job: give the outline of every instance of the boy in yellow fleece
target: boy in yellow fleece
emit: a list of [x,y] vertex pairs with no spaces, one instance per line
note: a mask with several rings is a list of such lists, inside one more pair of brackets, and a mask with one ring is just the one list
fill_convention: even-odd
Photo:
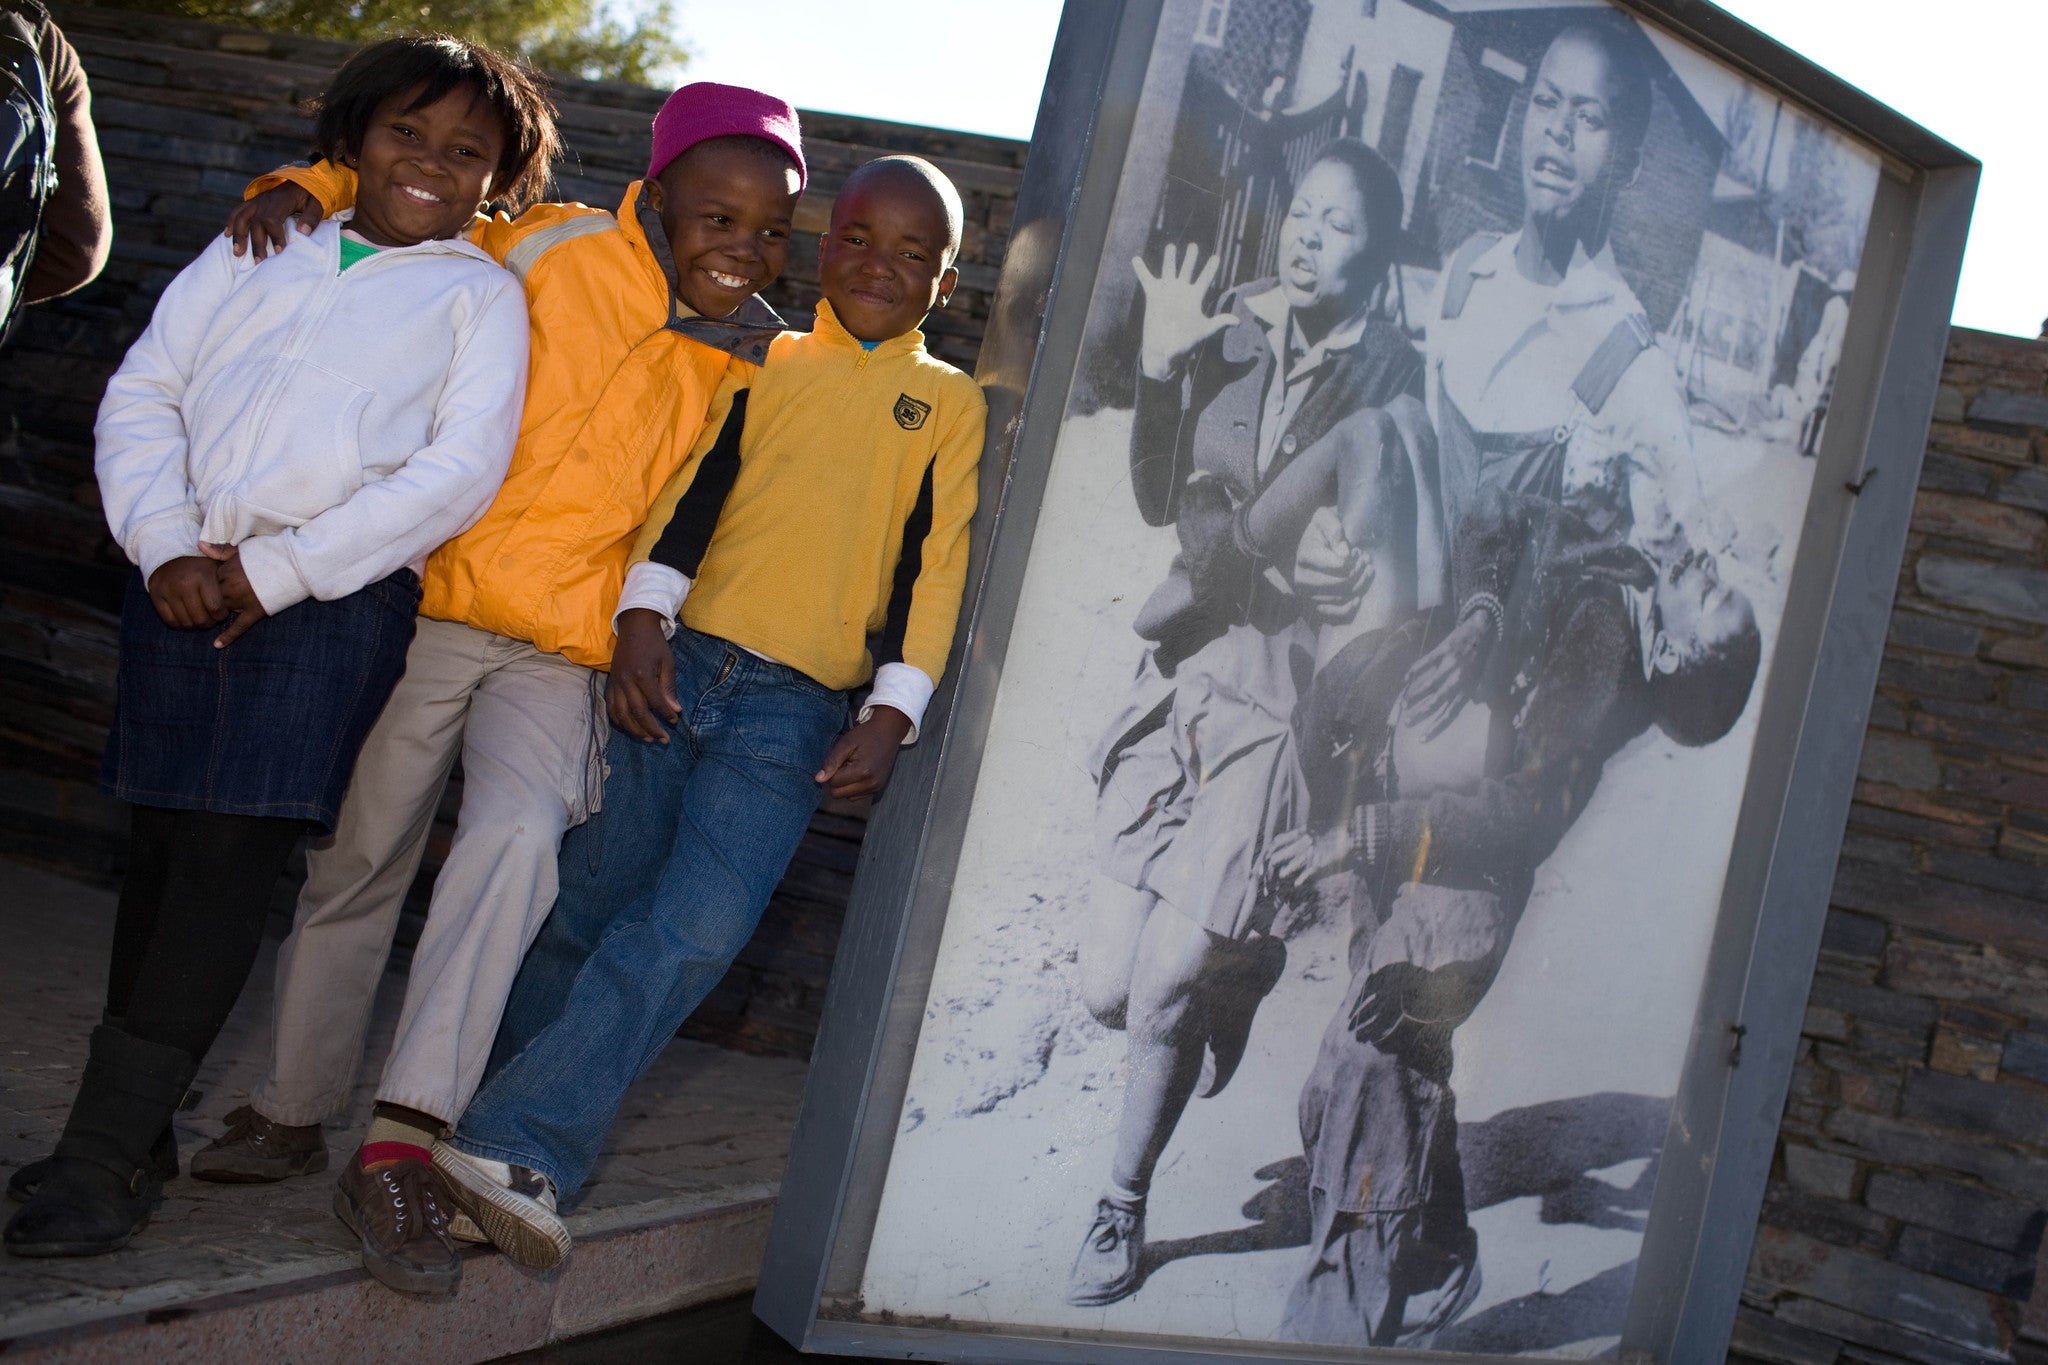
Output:
[[[433,1161],[460,1207],[506,1252],[528,1266],[554,1265],[570,1245],[553,1203],[583,1184],[625,1093],[745,945],[798,844],[823,785],[842,797],[877,791],[917,727],[950,648],[963,589],[986,410],[978,385],[925,351],[917,323],[952,293],[962,217],[957,191],[934,167],[913,157],[872,161],[846,180],[821,247],[822,301],[813,333],[778,337],[748,390],[736,376],[722,393],[723,420],[658,504],[640,538],[622,606],[609,701],[613,722],[603,813],[563,842],[558,903],[520,972],[484,1085]],[[856,725],[845,731],[848,688],[876,680]]]
[[[378,982],[450,768],[459,754],[466,782],[457,830],[435,886],[369,1133],[345,1177],[367,1269],[394,1288],[452,1294],[461,1271],[445,1225],[406,1210],[400,1191],[428,1175],[429,1147],[464,1110],[482,1077],[507,992],[555,896],[559,841],[597,806],[603,732],[596,675],[611,662],[614,612],[634,538],[661,491],[685,462],[729,373],[752,374],[782,324],[754,294],[781,273],[804,171],[796,112],[786,102],[756,91],[698,82],[674,93],[654,120],[648,177],[629,187],[616,213],[559,203],[476,221],[469,238],[523,280],[529,313],[531,368],[517,445],[503,487],[480,521],[428,559],[419,624],[402,679],[365,745],[330,843],[312,848],[293,930],[278,956],[271,1067],[221,1139],[193,1157],[193,1175],[228,1182],[272,1181],[326,1167],[320,1122],[350,1097]],[[356,180],[348,166],[325,162],[260,178],[230,230],[295,245],[284,219],[307,191],[327,214],[352,204]]]

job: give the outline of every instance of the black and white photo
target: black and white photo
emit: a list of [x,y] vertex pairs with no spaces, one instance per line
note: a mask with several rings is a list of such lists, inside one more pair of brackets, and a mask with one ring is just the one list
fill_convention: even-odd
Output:
[[1135,131],[1020,602],[860,1296],[863,1313],[1347,1347],[1596,1354],[1617,1342],[1700,986],[1768,663],[1810,488],[1879,164],[1843,135],[1608,4],[1461,0],[1193,0],[1168,7],[1151,60],[1178,75],[1178,105]]

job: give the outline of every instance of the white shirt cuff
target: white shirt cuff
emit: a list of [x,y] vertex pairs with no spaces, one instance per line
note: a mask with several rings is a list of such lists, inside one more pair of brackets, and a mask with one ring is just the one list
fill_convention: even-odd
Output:
[[907,746],[918,739],[925,711],[935,690],[935,682],[919,668],[902,662],[882,664],[876,672],[869,695],[857,717],[857,723],[867,721],[877,705],[892,706],[910,719],[911,727],[902,743]]
[[692,580],[672,567],[650,561],[642,561],[632,565],[627,574],[618,606],[611,618],[615,633],[620,615],[627,610],[644,609],[654,611],[661,619],[661,625],[665,638],[673,636],[677,617],[691,588]]
[[316,595],[299,572],[283,534],[250,535],[238,544],[243,571],[266,614],[273,616]]
[[180,513],[157,518],[146,524],[135,537],[133,558],[142,574],[145,586],[157,570],[173,559],[200,555],[199,536],[201,522],[197,509],[187,508]]

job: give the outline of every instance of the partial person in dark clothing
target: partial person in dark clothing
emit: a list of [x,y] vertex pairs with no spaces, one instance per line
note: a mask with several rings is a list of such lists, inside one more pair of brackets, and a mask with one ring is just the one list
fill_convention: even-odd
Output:
[[[1477,1241],[1466,1220],[1457,1150],[1450,1036],[1490,988],[1542,865],[1589,803],[1608,759],[1654,723],[1683,745],[1707,745],[1729,732],[1747,704],[1761,655],[1761,639],[1747,598],[1719,580],[1713,558],[1695,552],[1659,571],[1645,554],[1552,502],[1495,487],[1479,489],[1452,562],[1459,625],[1410,668],[1421,639],[1414,627],[1355,645],[1319,674],[1303,710],[1304,760],[1323,799],[1315,828],[1277,838],[1266,868],[1276,886],[1296,892],[1341,870],[1356,876],[1362,926],[1352,950],[1353,984],[1326,1034],[1301,1102],[1302,1133],[1311,1168],[1312,1258],[1284,1317],[1287,1333],[1312,1342],[1422,1346],[1478,1292]],[[1482,740],[1456,750],[1477,761],[1463,777],[1428,750],[1463,717],[1478,727]],[[1359,764],[1332,776],[1331,767],[1355,753]]]
[[[19,280],[19,304],[38,303],[74,291],[97,277],[107,262],[113,240],[106,178],[91,114],[91,98],[86,76],[77,53],[40,5],[9,0],[0,7],[0,42],[11,50],[17,41],[32,47],[40,69],[52,132],[51,159],[56,181],[41,203],[40,226],[24,225],[35,234],[24,246],[28,254],[25,271],[17,269],[12,276]],[[4,336],[9,309],[0,298],[0,336]],[[35,83],[30,72],[15,68],[25,90]],[[4,54],[10,66],[26,58],[26,52]],[[0,253],[10,244],[0,238]],[[8,260],[0,254],[0,269]]]

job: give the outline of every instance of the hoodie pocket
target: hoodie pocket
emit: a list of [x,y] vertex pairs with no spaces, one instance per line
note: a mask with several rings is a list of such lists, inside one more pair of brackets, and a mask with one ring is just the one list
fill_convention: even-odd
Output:
[[259,433],[257,450],[239,499],[260,524],[252,530],[273,530],[301,524],[346,501],[362,486],[361,426],[373,392],[365,386],[314,363],[304,362],[295,367]]

